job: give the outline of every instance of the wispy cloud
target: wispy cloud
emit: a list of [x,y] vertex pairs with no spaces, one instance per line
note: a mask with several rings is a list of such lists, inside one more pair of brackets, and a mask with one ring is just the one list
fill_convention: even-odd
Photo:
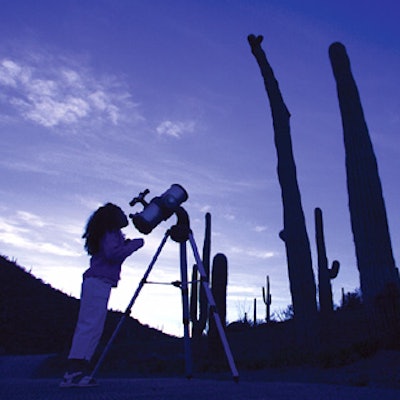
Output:
[[[135,107],[130,95],[115,79],[97,77],[89,70],[82,67],[68,66],[67,60],[48,59],[38,54],[34,61],[6,58],[0,61],[0,84],[5,92],[1,100],[12,106],[27,120],[48,128],[72,125],[86,120],[95,121],[102,120],[115,125],[127,117],[125,113],[129,107],[131,112]],[[130,113],[130,118],[137,119],[142,118],[137,111]]]
[[209,211],[213,208],[211,206],[207,204],[208,205],[205,205],[200,208],[200,212],[204,213],[211,212]]
[[[43,229],[48,224],[42,220],[39,216],[23,211],[18,211],[13,219],[10,218],[0,217],[0,240],[3,244],[28,251],[33,251],[46,254],[68,257],[79,257],[81,254],[68,244],[64,243],[55,243],[43,237],[38,230],[39,228]],[[51,229],[49,227],[50,235],[52,237]]]
[[156,130],[158,134],[178,138],[182,137],[186,133],[190,133],[194,131],[195,125],[194,121],[177,121],[175,122],[168,120],[162,122],[157,126]]
[[235,215],[231,213],[228,213],[224,215],[224,218],[229,221],[233,221],[237,218],[236,217]]
[[40,216],[38,216],[29,212],[23,211],[17,211],[17,214],[20,219],[28,225],[35,227],[44,227],[45,223]]
[[247,248],[235,246],[231,246],[229,250],[232,254],[239,254],[250,257],[260,259],[268,259],[273,257],[277,255],[275,252],[271,251],[264,251],[259,249],[251,248]]

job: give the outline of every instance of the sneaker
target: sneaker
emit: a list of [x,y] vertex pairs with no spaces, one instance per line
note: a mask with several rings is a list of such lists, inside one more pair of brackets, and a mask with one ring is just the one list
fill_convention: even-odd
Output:
[[92,377],[88,375],[85,376],[84,375],[80,381],[79,380],[78,387],[93,387],[98,386],[98,384],[96,380]]
[[84,373],[80,371],[78,372],[69,373],[67,372],[65,373],[62,381],[59,386],[62,388],[79,387],[92,387],[97,386],[97,382],[96,381],[93,377],[86,375],[82,374]]
[[83,378],[83,373],[79,371],[80,372],[71,372],[73,373],[66,372],[63,377],[63,379],[59,386],[62,387],[74,387],[78,386],[79,381]]

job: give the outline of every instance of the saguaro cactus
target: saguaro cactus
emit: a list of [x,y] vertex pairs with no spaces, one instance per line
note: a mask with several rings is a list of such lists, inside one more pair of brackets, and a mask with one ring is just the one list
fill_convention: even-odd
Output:
[[269,277],[267,274],[266,279],[266,288],[262,287],[262,295],[263,301],[266,306],[266,322],[269,323],[270,321],[270,308],[272,301],[272,297],[270,293],[270,286]]
[[309,239],[307,234],[304,215],[301,202],[301,198],[297,180],[296,167],[293,154],[290,130],[290,114],[283,100],[277,80],[261,46],[263,37],[250,35],[248,39],[253,54],[260,68],[269,100],[272,114],[275,144],[278,158],[278,178],[280,183],[283,205],[283,221],[284,229],[280,236],[285,242],[291,293],[296,323],[300,340],[307,339],[312,339],[317,312],[315,279],[313,272]]
[[323,219],[322,210],[319,208],[315,208],[315,230],[318,259],[318,279],[319,299],[320,313],[323,315],[327,315],[333,311],[333,305],[331,280],[337,277],[340,268],[340,264],[337,260],[333,261],[331,268],[328,267],[328,261],[326,253],[326,249],[324,236]]
[[[192,323],[192,336],[194,339],[201,337],[203,332],[206,327],[208,316],[208,300],[202,284],[198,285],[199,274],[196,266],[194,264],[192,274],[192,282],[190,308],[190,316]],[[206,212],[205,219],[205,233],[202,260],[205,272],[209,282],[210,263],[211,241],[211,214]]]
[[376,159],[366,123],[357,86],[352,73],[349,59],[344,45],[337,42],[330,45],[329,54],[333,71],[337,86],[337,91],[342,121],[346,159],[347,184],[351,222],[354,240],[363,301],[370,306],[379,307],[375,314],[384,314],[395,305],[397,313],[388,318],[398,318],[400,287],[399,275],[394,261],[381,183]]
[[254,298],[253,303],[253,327],[256,327],[257,323],[257,300],[258,299]]
[[[213,259],[212,270],[211,289],[220,318],[224,327],[226,324],[226,299],[227,293],[228,271],[228,264],[227,257],[221,253],[217,253]],[[218,332],[214,320],[210,314],[209,323],[209,329],[208,333],[210,342],[210,349],[214,351],[224,350],[223,349],[218,340]],[[220,350],[217,350],[217,346],[219,346]]]

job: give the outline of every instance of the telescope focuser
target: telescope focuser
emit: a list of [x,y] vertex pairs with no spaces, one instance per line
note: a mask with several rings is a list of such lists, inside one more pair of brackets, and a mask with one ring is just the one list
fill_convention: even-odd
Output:
[[130,206],[134,206],[135,204],[140,203],[145,207],[149,206],[148,205],[148,203],[144,198],[145,196],[150,193],[149,189],[147,189],[140,193],[139,194],[139,195],[131,200],[129,204]]

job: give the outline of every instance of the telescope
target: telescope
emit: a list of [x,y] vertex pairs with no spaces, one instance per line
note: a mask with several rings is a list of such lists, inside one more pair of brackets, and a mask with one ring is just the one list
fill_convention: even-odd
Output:
[[98,360],[96,365],[90,375],[92,379],[99,369],[123,323],[130,314],[134,303],[143,287],[147,283],[158,283],[148,281],[148,277],[168,238],[180,244],[180,258],[181,280],[170,283],[181,289],[182,297],[186,374],[189,379],[192,375],[192,366],[189,325],[190,321],[188,290],[188,284],[193,282],[188,282],[187,271],[187,242],[190,243],[196,263],[197,269],[201,277],[199,281],[206,295],[210,311],[213,316],[235,383],[239,377],[235,364],[224,330],[223,325],[219,316],[214,298],[208,283],[208,277],[198,251],[197,246],[190,228],[189,218],[185,209],[180,205],[188,199],[187,191],[180,184],[174,184],[160,196],[153,198],[149,203],[144,199],[149,192],[148,188],[130,201],[129,205],[133,206],[139,203],[143,205],[143,211],[129,215],[135,227],[143,234],[149,234],[158,224],[176,214],[177,223],[167,230],[131,300]]
[[149,202],[145,201],[145,196],[151,192],[147,189],[142,192],[136,197],[132,199],[129,205],[133,206],[138,203],[142,204],[144,208],[140,213],[128,214],[137,230],[144,234],[148,234],[159,224],[163,221],[165,221],[173,215],[188,198],[188,194],[182,186],[178,184],[172,184],[171,187],[160,196],[154,198]]

